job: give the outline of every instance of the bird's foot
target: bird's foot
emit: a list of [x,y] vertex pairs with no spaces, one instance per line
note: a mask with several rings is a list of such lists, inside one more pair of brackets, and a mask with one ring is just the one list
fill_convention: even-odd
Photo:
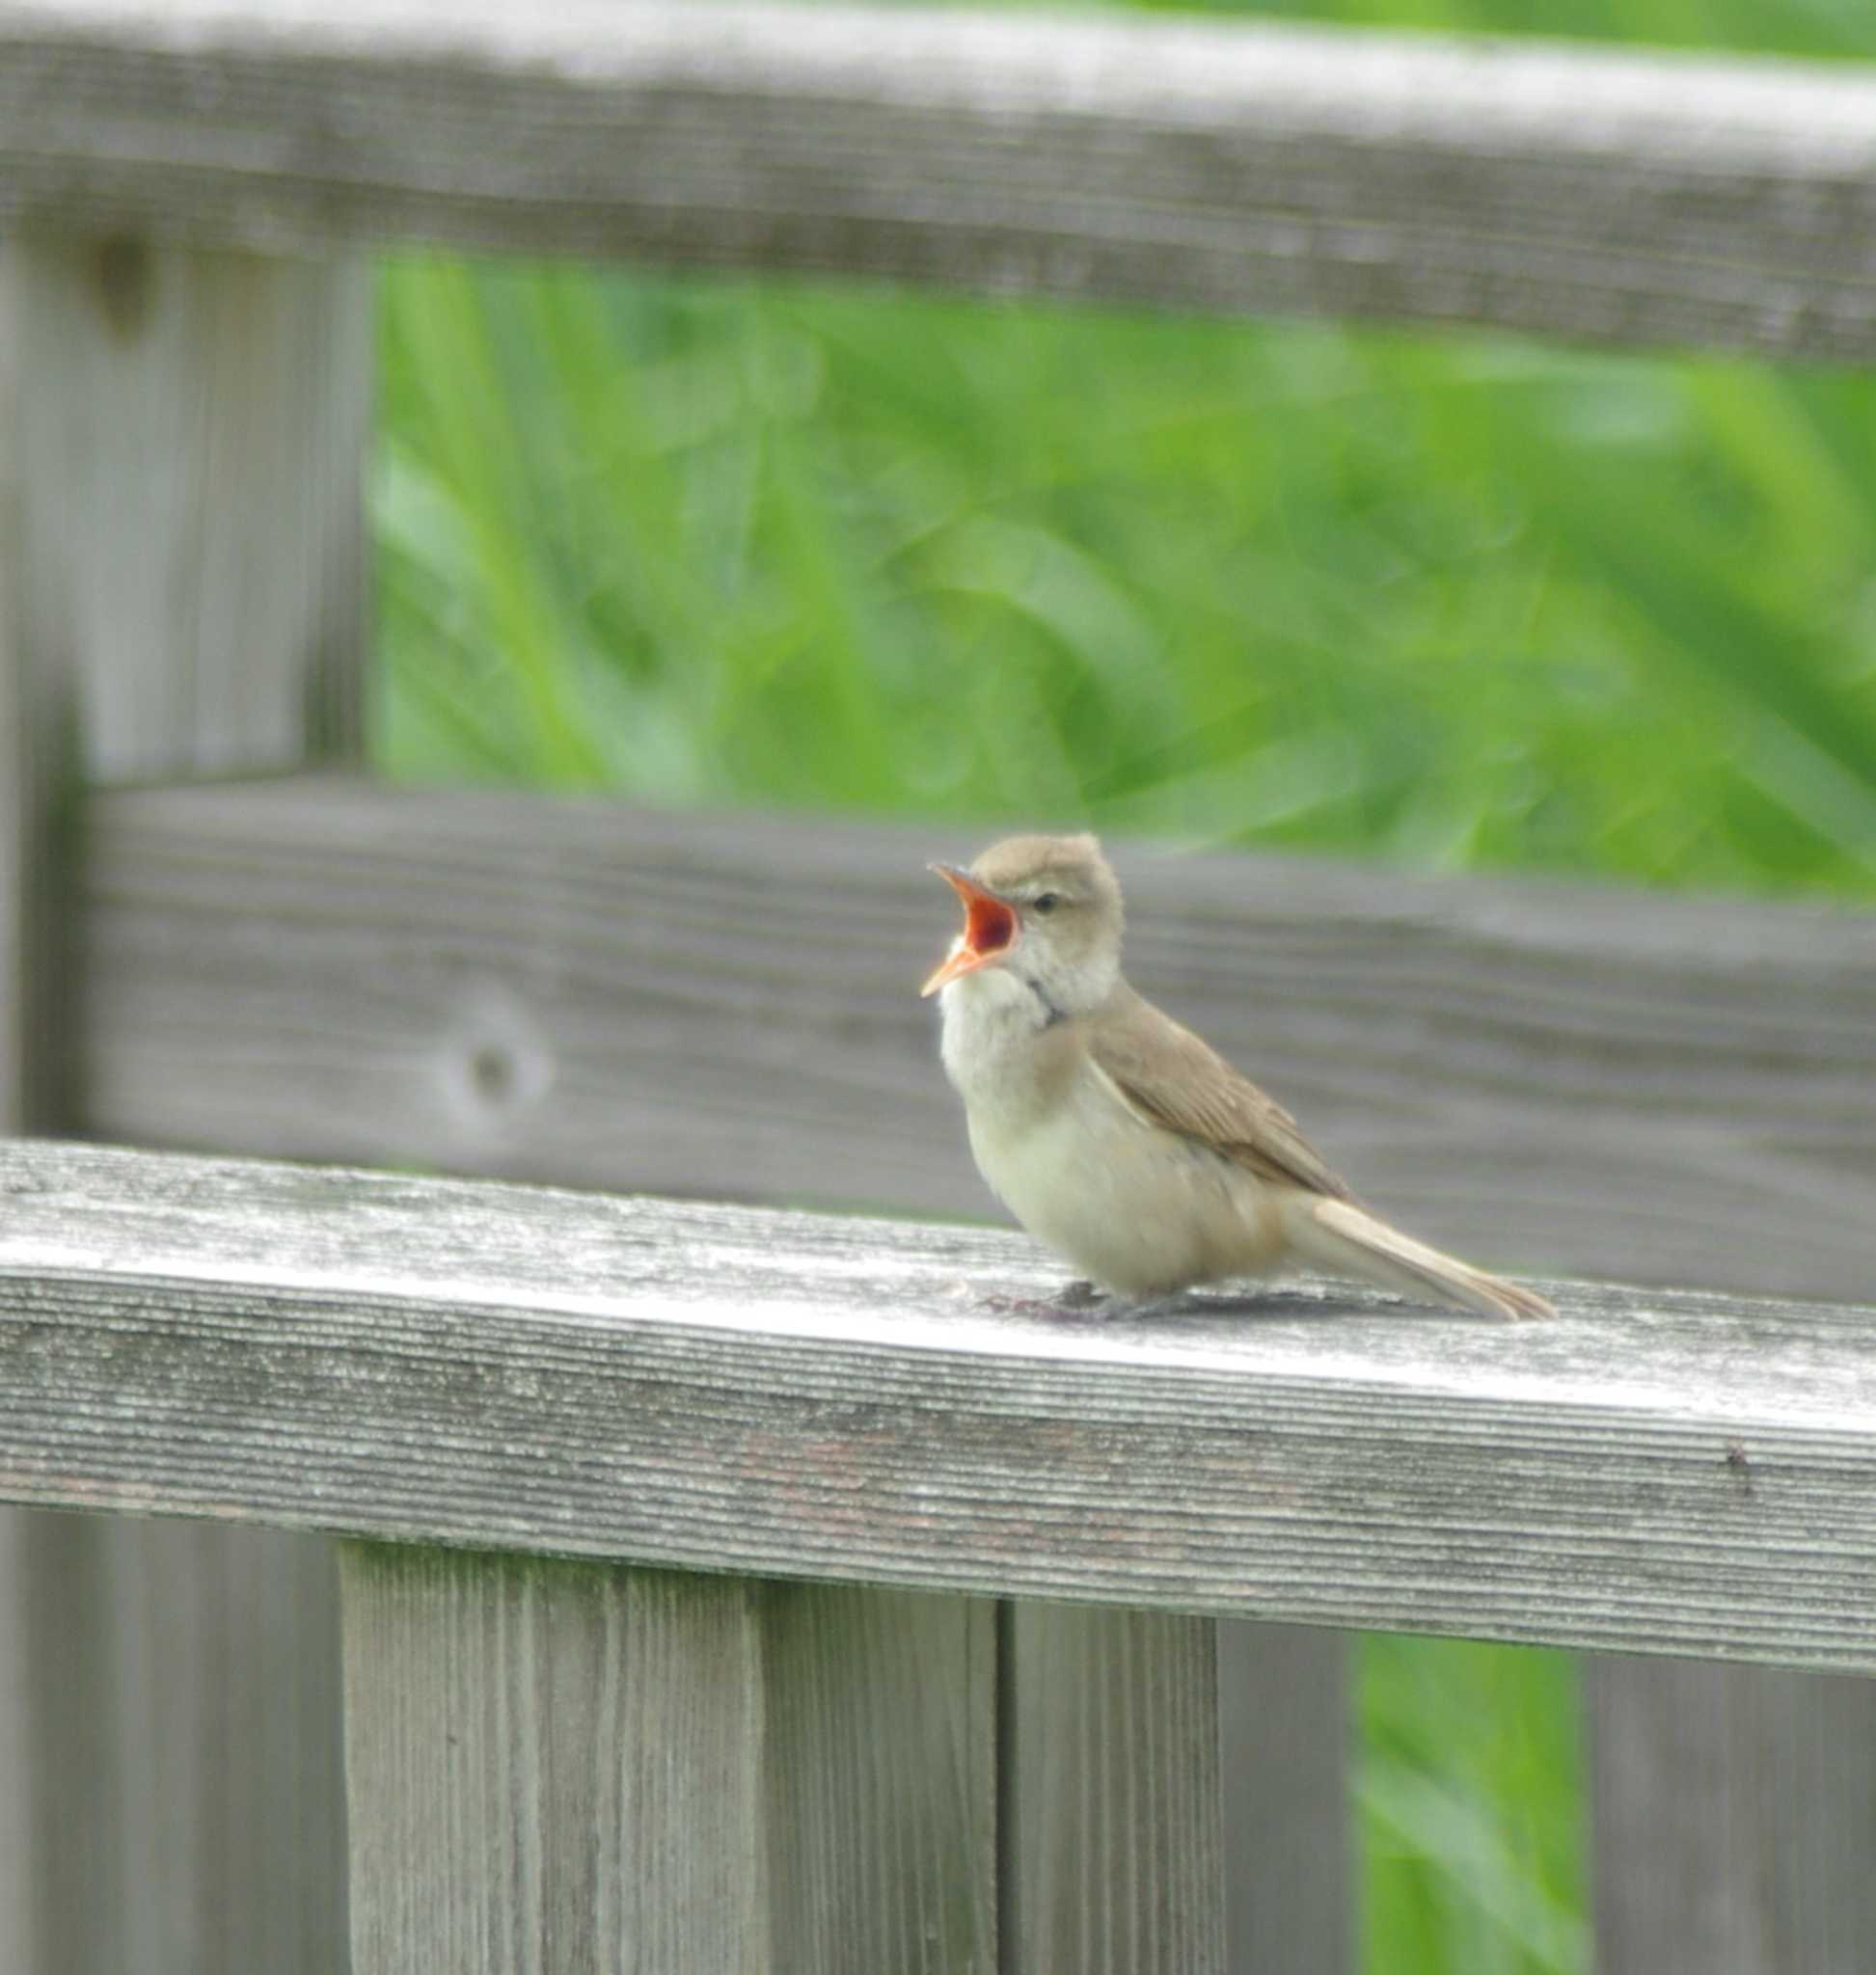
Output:
[[1020,1298],[992,1294],[983,1298],[984,1306],[1000,1313],[1052,1318],[1104,1316],[1115,1307],[1107,1296],[1093,1284],[1084,1280],[1070,1282],[1054,1298]]

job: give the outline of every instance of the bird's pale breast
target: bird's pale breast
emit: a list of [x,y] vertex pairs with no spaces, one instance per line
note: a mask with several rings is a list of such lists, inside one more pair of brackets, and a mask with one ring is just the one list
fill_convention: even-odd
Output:
[[1092,1062],[1071,1024],[1040,1032],[1020,1000],[991,983],[961,982],[945,991],[945,1063],[965,1100],[972,1153],[987,1182],[1031,1234],[1060,1253],[1078,1273],[1127,1295],[1151,1295],[1269,1266],[1282,1245],[1281,1222],[1267,1189],[1250,1172],[1215,1151],[1139,1118]]

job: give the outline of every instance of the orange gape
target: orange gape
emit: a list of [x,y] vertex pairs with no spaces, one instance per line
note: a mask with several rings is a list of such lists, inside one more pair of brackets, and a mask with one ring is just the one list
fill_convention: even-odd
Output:
[[958,894],[965,908],[965,923],[945,959],[925,983],[920,992],[928,997],[952,981],[1000,956],[1014,941],[1018,929],[1018,917],[1011,906],[978,884],[965,873],[951,866],[936,864],[931,868],[942,876]]

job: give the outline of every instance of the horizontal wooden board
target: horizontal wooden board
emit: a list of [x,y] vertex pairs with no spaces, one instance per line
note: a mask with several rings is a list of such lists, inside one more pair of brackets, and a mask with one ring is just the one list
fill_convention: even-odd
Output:
[[[104,795],[90,810],[83,1124],[101,1139],[447,1169],[662,1192],[992,1218],[997,1210],[969,1161],[959,1107],[937,1064],[935,1013],[915,988],[953,933],[957,906],[925,860],[968,857],[991,832],[851,820],[661,814],[525,795],[405,790],[315,778]],[[1876,915],[1528,880],[1420,879],[1302,858],[1178,855],[1114,846],[1129,892],[1131,978],[1285,1100],[1355,1187],[1395,1219],[1486,1260],[1621,1279],[1863,1299],[1876,1295]]]
[[223,1517],[395,1539],[619,1558],[686,1567],[1876,1670],[1876,1310],[1556,1284],[1558,1321],[1510,1326],[1305,1285],[1161,1319],[1071,1320],[992,1306],[1048,1286],[1030,1251],[1008,1236],[902,1224],[21,1142],[0,1151],[0,1498],[43,1505]]
[[1119,297],[1204,309],[1487,323],[1609,341],[1720,343],[1851,360],[1876,347],[1876,83],[1863,70],[1278,28],[1266,24],[793,6],[634,7],[585,0],[533,9],[486,0],[0,0],[0,218],[6,225],[169,231],[210,243],[297,249],[362,240],[635,258],[660,264],[884,276],[997,291]]

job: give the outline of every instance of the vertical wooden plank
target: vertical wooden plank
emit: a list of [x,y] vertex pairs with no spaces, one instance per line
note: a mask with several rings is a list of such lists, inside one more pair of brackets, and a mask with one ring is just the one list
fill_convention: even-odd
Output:
[[1002,1755],[1005,1815],[1002,1940],[1004,1975],[1221,1975],[1227,1963],[1219,1764],[1217,1636],[1215,1622],[1156,1612],[1019,1603],[1004,1608]]
[[871,1975],[888,1969],[911,1975],[992,1975],[996,1968],[995,1603],[990,1600],[777,1583],[765,1587],[762,1610],[767,1735],[767,1826],[778,1967],[833,1975]]
[[92,781],[284,769],[356,748],[365,613],[362,472],[371,392],[370,284],[364,266],[183,252],[120,239],[15,243],[13,292],[20,380],[8,419],[19,472],[17,558],[11,580],[21,663],[43,702],[42,721],[70,723],[77,767]]
[[27,1620],[28,1661],[34,1671],[31,1746],[37,1815],[31,1869],[44,1919],[41,1966],[59,1969],[344,1969],[343,1824],[332,1811],[342,1791],[337,1622],[330,1551],[322,1545],[241,1545],[214,1527],[45,1515],[23,1520],[32,1605]]
[[31,1973],[40,1963],[33,1934],[32,1863],[37,1816],[31,1791],[32,1772],[28,1743],[31,1716],[26,1637],[27,1607],[15,1590],[24,1583],[27,1518],[18,1514],[0,1518],[0,1967]]
[[1597,1968],[1605,1975],[1779,1975],[1790,1971],[1867,1966],[1876,1922],[1876,1681],[1739,1668],[1701,1663],[1623,1658],[1590,1662]]
[[[35,720],[28,700],[30,682],[20,659],[17,626],[18,572],[24,492],[17,455],[0,446],[0,1130],[14,1134],[29,1128],[27,1028],[34,982],[32,934],[27,924],[30,875],[37,861],[35,832],[39,804],[28,777],[41,749],[34,744]],[[20,388],[17,255],[0,238],[0,440],[14,437]]]
[[[18,531],[23,497],[18,469],[0,446],[0,1133],[29,1130],[37,1113],[30,1096],[33,1055],[29,1039],[38,1012],[29,999],[39,986],[31,960],[35,948],[30,883],[36,866],[35,823],[40,806],[28,778],[36,753],[16,636],[9,635],[16,593]],[[26,1642],[25,1516],[0,1511],[0,1966],[31,1971],[38,1965],[31,1889],[31,1835],[36,1826],[28,1742],[31,1714]],[[0,242],[0,439],[7,435],[6,411],[17,402],[19,368],[14,257]]]
[[753,1975],[770,1969],[767,1866],[762,1840],[762,1686],[757,1586],[747,1581],[614,1569],[534,1558],[345,1545],[342,1554],[346,1745],[351,1831],[354,1975],[646,1975],[700,1969]]
[[1323,1628],[1234,1623],[1218,1625],[1229,1965],[1236,1975],[1277,1975],[1292,1969],[1338,1975],[1353,1967],[1355,1918],[1349,1810],[1350,1659],[1346,1636]]
[[345,1702],[355,1975],[780,1975],[993,1970],[992,1607],[981,1601],[672,1574],[534,1558],[356,1545],[343,1549]]
[[[133,239],[11,241],[0,263],[0,949],[7,1002],[0,1056],[0,1128],[55,1130],[75,1114],[83,1071],[63,1015],[82,988],[83,955],[63,951],[75,798],[81,780],[284,768],[355,749],[365,618],[362,468],[369,407],[370,287],[364,268],[158,249]],[[29,1719],[0,1727],[0,1823],[31,1813],[31,1944],[1,1963],[53,1975],[132,1966],[154,1975],[234,1975],[257,1966],[324,1975],[343,1965],[344,1927],[335,1583],[330,1553],[303,1538],[62,1519],[10,1523],[0,1548],[0,1600],[25,1642],[11,1692]]]

